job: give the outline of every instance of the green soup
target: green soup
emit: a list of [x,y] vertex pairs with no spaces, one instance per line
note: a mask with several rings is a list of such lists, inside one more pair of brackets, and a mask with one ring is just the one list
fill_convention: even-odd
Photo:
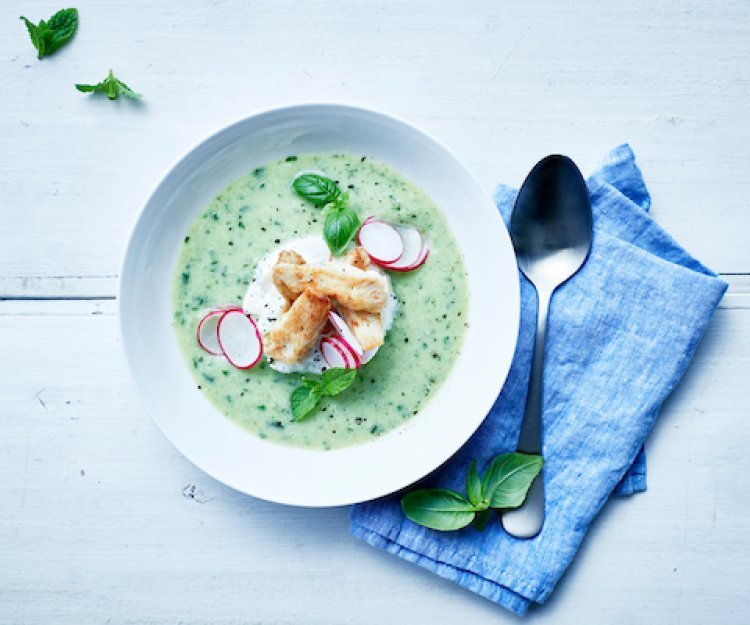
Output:
[[[174,274],[174,324],[183,353],[199,387],[224,415],[261,438],[283,444],[326,450],[363,443],[398,427],[420,410],[447,376],[459,352],[466,326],[468,290],[463,258],[442,214],[427,194],[387,166],[364,157],[336,154],[295,155],[254,170],[219,194],[196,219],[185,238]],[[394,321],[378,354],[361,368],[353,385],[338,396],[324,399],[315,411],[303,421],[293,423],[289,397],[300,382],[300,374],[283,374],[271,369],[264,358],[253,370],[235,370],[224,357],[207,354],[196,342],[196,328],[201,318],[215,305],[241,304],[258,261],[286,240],[322,232],[322,211],[294,194],[290,184],[297,174],[308,171],[319,172],[333,179],[350,194],[350,205],[363,220],[370,213],[388,222],[408,224],[418,228],[429,243],[431,249],[425,265],[408,273],[388,272],[399,304]]]

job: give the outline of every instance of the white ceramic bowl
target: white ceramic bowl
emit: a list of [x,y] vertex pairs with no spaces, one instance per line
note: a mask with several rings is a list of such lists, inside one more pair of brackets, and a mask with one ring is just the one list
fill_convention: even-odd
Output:
[[[195,147],[167,173],[148,200],[134,227],[122,264],[119,295],[120,320],[123,343],[134,380],[147,410],[167,438],[192,462],[214,478],[244,493],[275,502],[305,506],[334,506],[372,499],[399,490],[429,473],[453,455],[480,425],[505,381],[515,348],[519,317],[519,285],[510,238],[493,202],[471,173],[440,143],[407,123],[376,111],[339,104],[305,104],[277,108],[254,114],[215,133]],[[469,324],[462,350],[447,379],[423,409],[401,427],[367,444],[331,451],[313,451],[269,443],[244,430],[222,415],[195,386],[172,327],[172,276],[181,242],[194,218],[225,186],[254,168],[293,153],[334,151],[363,154],[387,163],[428,192],[445,215],[465,257],[470,289]],[[404,371],[404,384],[408,384],[408,371]]]

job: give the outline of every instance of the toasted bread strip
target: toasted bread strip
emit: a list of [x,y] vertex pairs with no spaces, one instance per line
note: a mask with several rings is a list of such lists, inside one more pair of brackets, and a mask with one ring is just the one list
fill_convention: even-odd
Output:
[[321,331],[327,320],[331,306],[329,298],[318,293],[311,288],[307,288],[295,300],[288,311],[277,321],[272,330],[268,332],[264,338],[264,350],[267,356],[288,364],[297,363],[305,357],[317,340]]
[[[375,349],[384,343],[384,330],[380,314],[366,311],[355,311],[342,306],[339,312],[359,343],[363,350]],[[369,267],[370,259],[365,249],[360,246],[350,252],[345,259],[347,263],[359,269],[365,270]]]
[[331,264],[318,266],[277,263],[273,269],[273,279],[283,284],[293,293],[300,293],[307,288],[312,288],[320,294],[335,299],[341,306],[355,310],[365,310],[371,312],[378,312],[385,306],[387,298],[385,278],[372,272],[367,272],[352,266]]
[[363,311],[355,311],[345,308],[341,308],[339,312],[359,343],[363,350],[369,350],[378,347],[384,343],[384,330],[381,317],[379,313],[375,313]]
[[358,246],[349,252],[345,260],[347,264],[351,265],[362,270],[367,270],[370,265],[370,258],[367,252],[362,246]]
[[[297,252],[290,250],[282,250],[279,254],[277,263],[286,263],[296,265],[301,265],[305,264],[305,259]],[[291,305],[299,294],[291,291],[282,283],[276,280],[275,275],[274,276],[274,284],[282,296],[286,300],[286,304],[283,310],[288,310]]]

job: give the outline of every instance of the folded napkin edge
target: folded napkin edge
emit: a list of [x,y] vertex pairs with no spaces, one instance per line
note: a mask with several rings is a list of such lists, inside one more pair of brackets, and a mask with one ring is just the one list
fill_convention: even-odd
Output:
[[[532,601],[540,601],[544,598],[531,599],[501,583],[495,582],[468,569],[418,553],[412,549],[389,538],[374,530],[352,521],[350,532],[352,536],[365,542],[369,545],[387,552],[456,584],[460,587],[479,595],[509,610],[515,614],[522,616],[526,613]],[[517,582],[521,587],[523,582]],[[549,595],[549,590],[543,596]]]

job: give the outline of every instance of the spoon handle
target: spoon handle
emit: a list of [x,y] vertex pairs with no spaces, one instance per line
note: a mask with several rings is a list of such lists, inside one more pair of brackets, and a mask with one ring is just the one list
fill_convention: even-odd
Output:
[[[544,356],[547,322],[551,292],[537,287],[538,306],[536,336],[527,398],[522,426],[517,448],[521,453],[542,454],[542,400]],[[540,473],[533,481],[525,501],[519,508],[505,512],[502,516],[502,524],[507,532],[516,538],[531,538],[537,535],[542,527],[544,519],[544,490],[543,473]]]

